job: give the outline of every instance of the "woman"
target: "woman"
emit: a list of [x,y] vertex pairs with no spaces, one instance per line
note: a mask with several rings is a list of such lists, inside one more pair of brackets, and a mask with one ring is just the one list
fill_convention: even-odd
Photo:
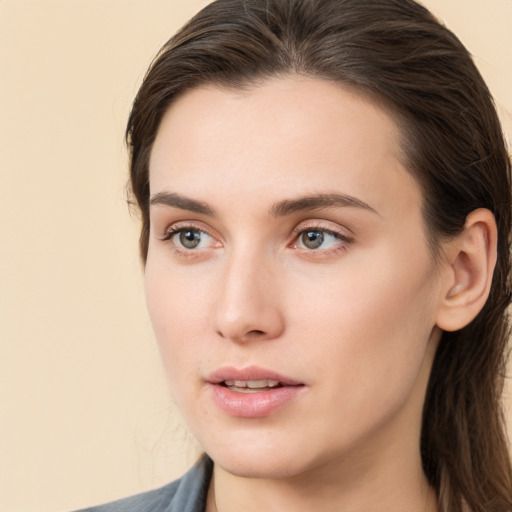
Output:
[[490,94],[464,46],[422,7],[410,0],[216,0],[201,12],[164,46],[150,68],[134,103],[126,132],[131,154],[131,187],[142,216],[141,255],[144,263],[148,308],[175,398],[190,428],[207,454],[185,477],[169,486],[92,510],[167,511],[313,510],[332,511],[512,511],[512,474],[499,400],[503,383],[508,332],[506,309],[509,302],[510,162]]

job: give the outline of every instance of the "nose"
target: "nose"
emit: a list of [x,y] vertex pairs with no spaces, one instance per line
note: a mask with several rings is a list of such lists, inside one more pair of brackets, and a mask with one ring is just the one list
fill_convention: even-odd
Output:
[[275,273],[270,262],[254,254],[233,254],[226,266],[223,275],[222,287],[214,311],[214,324],[216,332],[220,337],[241,343],[253,340],[269,340],[277,338],[283,333],[285,325],[283,313],[279,303],[279,291]]

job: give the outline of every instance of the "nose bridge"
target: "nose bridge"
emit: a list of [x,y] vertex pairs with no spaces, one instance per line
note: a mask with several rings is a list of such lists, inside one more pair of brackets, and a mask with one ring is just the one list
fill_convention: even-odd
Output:
[[275,279],[274,262],[269,254],[251,244],[245,244],[234,248],[227,257],[217,300],[214,322],[217,333],[223,337],[238,341],[245,341],[256,338],[261,339],[270,339],[280,335],[284,327],[283,317],[279,305]]

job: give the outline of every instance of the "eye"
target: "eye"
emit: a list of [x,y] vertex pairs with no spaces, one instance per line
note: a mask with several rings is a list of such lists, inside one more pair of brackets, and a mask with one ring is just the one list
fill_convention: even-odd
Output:
[[180,244],[184,247],[188,249],[194,249],[198,247],[201,243],[201,232],[196,230],[192,230],[183,230],[177,234]]
[[321,226],[313,226],[309,228],[299,226],[295,231],[293,247],[300,250],[304,251],[309,254],[318,253],[324,256],[331,255],[346,250],[353,240],[352,236]]
[[196,228],[190,228],[180,228],[170,231],[166,236],[164,240],[170,240],[175,245],[177,249],[184,249],[190,251],[210,247],[215,244],[215,240],[205,232]]
[[319,231],[304,231],[300,237],[300,240],[303,245],[309,249],[316,249],[322,246],[323,242],[324,244],[325,237],[324,233]]
[[322,230],[317,229],[313,230],[306,230],[301,233],[298,238],[298,245],[311,250],[315,250],[320,248],[324,249],[328,249],[339,244],[341,240],[338,234]]

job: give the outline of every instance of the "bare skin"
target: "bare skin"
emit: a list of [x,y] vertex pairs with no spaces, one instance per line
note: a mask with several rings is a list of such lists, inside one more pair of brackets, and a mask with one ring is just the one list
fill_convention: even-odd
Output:
[[[436,512],[436,496],[423,474],[419,448],[422,408],[433,357],[445,322],[449,322],[446,299],[463,273],[452,267],[459,246],[445,251],[455,256],[434,263],[429,250],[421,211],[422,191],[402,162],[398,127],[382,108],[336,84],[298,77],[276,79],[242,92],[206,86],[187,93],[172,106],[162,121],[150,158],[151,229],[145,279],[149,312],[175,398],[191,430],[215,464],[206,512],[290,511],[355,512]],[[289,400],[272,409],[222,409],[214,393],[245,403],[247,395],[211,377],[225,367],[241,370],[256,367],[283,375],[297,383]]]

